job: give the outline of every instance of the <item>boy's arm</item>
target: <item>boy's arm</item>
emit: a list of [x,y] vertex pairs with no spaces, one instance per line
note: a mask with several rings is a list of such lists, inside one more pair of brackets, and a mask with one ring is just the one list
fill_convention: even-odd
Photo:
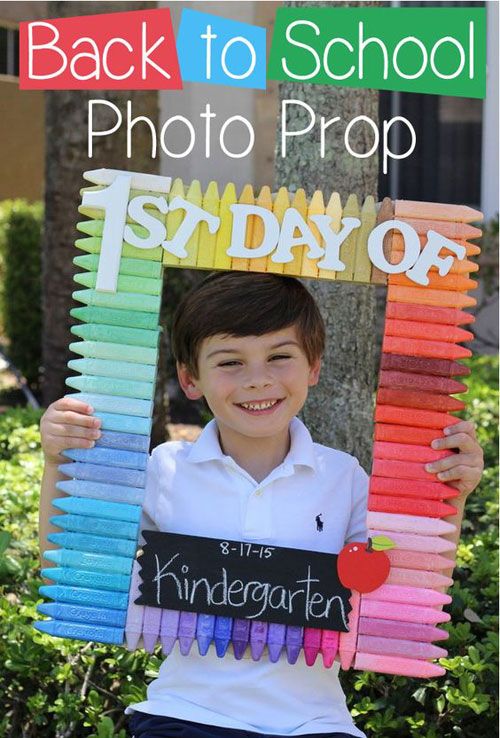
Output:
[[60,497],[66,494],[56,488],[56,483],[63,480],[64,476],[59,472],[57,463],[46,462],[44,468],[41,485],[39,511],[39,546],[41,563],[41,567],[57,566],[54,562],[43,559],[42,555],[45,550],[57,548],[56,545],[47,540],[47,535],[51,533],[60,532],[60,528],[58,528],[49,522],[49,518],[57,514],[62,514],[62,512],[53,507],[52,502],[55,498]]

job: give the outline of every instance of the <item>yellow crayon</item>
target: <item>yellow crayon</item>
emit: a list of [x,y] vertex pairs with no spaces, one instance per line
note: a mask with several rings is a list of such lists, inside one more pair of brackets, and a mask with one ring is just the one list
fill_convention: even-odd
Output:
[[[355,228],[345,240],[340,250],[340,259],[345,265],[345,270],[337,273],[336,278],[343,281],[353,281],[355,260],[359,232],[359,228]],[[360,218],[360,211],[357,196],[351,193],[348,198],[342,213],[342,217],[349,217]]]
[[[262,243],[264,236],[264,227],[262,219],[258,217],[255,217],[252,235],[252,248],[258,248]],[[267,186],[263,186],[257,198],[256,203],[258,206],[271,211],[273,207],[272,198],[270,187],[266,185]],[[267,257],[265,256],[249,260],[249,270],[257,272],[266,272],[267,268]]]
[[[273,206],[273,212],[277,219],[281,228],[285,211],[290,207],[289,195],[286,187],[281,187],[278,191],[274,199]],[[267,257],[267,271],[275,273],[283,273],[285,264],[272,261],[272,254]]]
[[[292,251],[293,256],[293,260],[284,264],[284,274],[299,276],[301,275],[303,258],[309,249],[306,245],[294,247]],[[292,202],[291,207],[297,210],[305,221],[307,214],[307,199],[304,189],[301,188],[296,191]]]
[[[248,184],[243,187],[243,189],[238,200],[238,204],[255,205],[255,199],[252,185]],[[244,245],[249,248],[252,242],[253,232],[255,217],[250,215],[247,219],[246,230],[244,241]],[[249,267],[249,259],[245,258],[233,257],[231,260],[231,269],[238,270],[248,271]]]
[[227,270],[231,269],[231,257],[226,254],[231,242],[233,215],[229,207],[237,202],[236,190],[234,183],[227,183],[220,201],[219,216],[221,220],[216,239],[216,245],[214,263],[214,269]]
[[[394,205],[392,199],[386,196],[380,205],[376,220],[377,225],[385,222],[394,218]],[[390,230],[385,235],[383,241],[383,249],[386,260],[390,261],[391,256],[394,251],[393,242],[394,244],[394,230]],[[371,273],[371,283],[386,285],[387,283],[387,274],[373,265]]]
[[353,280],[360,283],[370,283],[372,263],[368,255],[368,238],[376,223],[377,215],[373,196],[367,196],[364,202],[361,211],[361,224],[358,233],[355,257],[354,273]]
[[[197,266],[201,268],[212,268],[214,264],[217,232],[210,233],[207,222],[203,221],[200,226],[199,245],[197,261]],[[220,199],[216,181],[211,181],[208,186],[203,198],[203,209],[213,215],[218,216],[219,214]]]
[[[330,227],[336,234],[341,230],[342,209],[342,205],[339,193],[337,192],[333,192],[330,197],[325,210],[325,214],[331,218]],[[334,280],[336,279],[336,271],[319,268],[318,274],[319,278]]]
[[[185,216],[185,211],[180,208],[179,209],[168,212],[166,216],[166,224],[167,240],[172,240]],[[185,194],[184,184],[180,178],[176,178],[172,184],[168,199],[170,204],[176,196],[184,198]],[[178,266],[180,263],[180,258],[165,250],[163,258],[163,264],[166,266]]]
[[[188,256],[181,260],[181,265],[184,267],[195,267],[196,265],[198,252],[200,231],[200,223],[195,228],[192,234],[185,245],[185,249]],[[191,203],[199,207],[202,207],[202,194],[200,182],[197,180],[193,180],[186,195],[186,200]]]
[[[307,223],[319,245],[323,245],[323,240],[316,224],[311,220],[311,216],[316,215],[321,215],[325,214],[325,206],[322,192],[320,190],[316,190],[310,200],[307,212]],[[301,276],[317,278],[318,274],[317,260],[310,259],[305,252],[303,258],[301,272]]]

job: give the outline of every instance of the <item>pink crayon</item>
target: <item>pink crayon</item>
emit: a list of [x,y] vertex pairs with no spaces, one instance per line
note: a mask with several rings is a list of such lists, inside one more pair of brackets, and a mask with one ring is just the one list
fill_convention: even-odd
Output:
[[392,443],[380,441],[376,441],[373,445],[373,456],[379,459],[384,459],[405,461],[409,461],[419,463],[428,463],[454,454],[452,450],[435,450],[427,446],[423,446],[408,444]]
[[429,589],[384,584],[376,590],[363,595],[363,599],[368,600],[382,601],[429,606],[440,606],[450,604],[452,600],[451,596]]
[[361,602],[360,613],[362,617],[368,617],[424,623],[435,624],[450,621],[450,614],[434,608],[400,603],[395,608],[393,603],[370,600],[362,598]]
[[320,651],[321,651],[324,668],[331,668],[336,657],[339,647],[339,631],[322,630],[321,646]]
[[394,638],[422,642],[442,641],[449,638],[449,633],[443,629],[427,624],[370,618],[359,618],[359,634],[375,636],[385,638]]
[[252,659],[257,662],[262,656],[266,645],[268,630],[268,623],[261,621],[252,621],[250,631],[250,644]]
[[321,629],[306,627],[304,630],[304,638],[303,645],[306,664],[310,666],[314,665],[317,656],[321,649],[322,633]]
[[178,634],[179,646],[181,654],[185,656],[189,654],[191,647],[196,636],[197,614],[192,612],[182,612],[180,613]]
[[146,606],[144,611],[143,634],[144,648],[148,653],[152,653],[155,647],[159,637],[162,611],[160,608]]
[[454,580],[436,572],[417,570],[403,568],[391,567],[389,575],[386,581],[387,584],[428,588],[444,588],[452,586]]
[[342,669],[347,670],[350,668],[356,651],[358,632],[358,625],[360,605],[360,595],[357,591],[353,590],[349,601],[352,609],[349,614],[348,621],[349,632],[340,632],[339,643],[339,655]]
[[367,516],[367,524],[369,528],[377,528],[388,531],[415,533],[426,535],[446,535],[455,531],[457,527],[453,524],[436,518],[430,518],[422,516],[417,516],[368,511]]
[[180,612],[175,610],[171,610],[163,609],[160,626],[160,638],[162,646],[162,651],[165,656],[170,654],[177,639],[179,626]]
[[369,654],[357,652],[355,662],[355,668],[359,670],[380,672],[390,674],[424,678],[428,678],[442,676],[446,673],[444,668],[424,660],[417,660],[393,656]]
[[139,588],[141,582],[139,562],[135,559],[133,564],[130,588],[129,604],[127,611],[127,616],[125,630],[126,646],[128,650],[132,651],[137,649],[140,638],[142,634],[142,629],[144,614],[144,606],[135,604],[135,600],[141,595]]
[[432,571],[436,571],[453,568],[455,563],[453,559],[442,556],[438,554],[414,552],[393,549],[386,552],[391,562],[391,566],[412,569],[423,569]]
[[[391,531],[389,537],[393,542],[398,550],[419,551],[430,553],[442,553],[456,550],[456,546],[453,542],[439,536],[429,536],[407,533],[395,533]],[[387,535],[387,531],[372,529],[370,532],[371,537],[382,535]]]
[[444,649],[429,643],[422,643],[390,638],[381,638],[377,636],[360,635],[358,639],[358,647],[361,652],[375,654],[385,654],[391,656],[400,656],[409,658],[426,659],[442,658],[446,657],[448,652]]

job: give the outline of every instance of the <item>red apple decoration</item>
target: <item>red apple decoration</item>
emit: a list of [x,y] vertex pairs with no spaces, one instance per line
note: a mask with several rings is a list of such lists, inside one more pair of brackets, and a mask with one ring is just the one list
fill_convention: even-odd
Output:
[[368,593],[380,587],[387,579],[390,569],[390,560],[382,550],[376,548],[393,548],[394,544],[384,536],[384,541],[378,542],[377,538],[369,538],[367,542],[353,542],[348,544],[343,548],[338,556],[337,565],[340,582],[347,588],[355,590],[361,593]]

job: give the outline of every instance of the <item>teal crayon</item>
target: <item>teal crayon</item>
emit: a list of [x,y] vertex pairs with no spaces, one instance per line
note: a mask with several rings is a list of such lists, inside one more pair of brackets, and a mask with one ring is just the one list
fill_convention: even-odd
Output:
[[138,524],[121,521],[76,515],[66,514],[52,516],[49,521],[54,525],[67,531],[97,535],[108,536],[111,538],[124,538],[132,540],[136,543],[138,531]]
[[70,315],[75,318],[89,324],[101,324],[122,327],[126,327],[147,330],[158,330],[158,317],[153,313],[134,310],[118,309],[102,307],[88,306],[70,309]]
[[130,379],[132,378],[137,381],[150,382],[154,382],[156,375],[156,363],[153,365],[117,360],[107,360],[91,358],[85,358],[81,359],[73,359],[68,362],[68,368],[85,375]]
[[126,611],[101,607],[91,607],[66,603],[55,602],[53,603],[43,603],[37,606],[37,611],[41,614],[46,615],[57,620],[88,623],[123,628],[126,620]]
[[48,550],[43,553],[44,558],[55,563],[60,566],[73,568],[99,571],[103,571],[108,573],[131,574],[133,559],[130,557],[112,556],[108,555],[64,549],[57,550]]
[[90,358],[112,360],[122,360],[131,363],[149,364],[156,365],[158,351],[155,349],[107,342],[87,341],[72,342],[69,346],[69,350],[86,358]]
[[89,404],[97,411],[102,412],[114,412],[125,415],[131,415],[141,417],[148,417],[152,415],[153,407],[152,401],[144,400],[113,395],[104,395],[83,392],[79,393],[70,393],[65,395]]
[[66,385],[85,393],[98,393],[106,395],[127,397],[152,401],[155,387],[152,382],[149,383],[126,379],[110,378],[90,376],[79,376],[66,378]]
[[161,296],[138,294],[134,292],[117,292],[113,293],[89,289],[85,290],[78,290],[72,293],[73,299],[77,301],[91,306],[112,308],[116,309],[135,310],[142,312],[154,313],[158,317],[160,306]]
[[95,587],[95,588],[128,592],[130,583],[130,576],[120,574],[81,570],[61,567],[61,568],[50,567],[41,569],[41,577],[49,579],[60,584],[88,587]]
[[128,604],[128,593],[79,587],[75,587],[55,584],[57,585],[44,585],[40,586],[39,591],[40,595],[49,598],[58,602],[92,606],[123,611],[126,612]]
[[[119,275],[117,282],[118,292],[125,293],[132,293],[156,296],[161,295],[162,283],[162,279],[150,279],[143,277],[136,277]],[[83,286],[92,289],[96,288],[97,272],[82,272],[74,275],[73,280]]]
[[100,446],[108,448],[113,448],[144,453],[148,453],[149,449],[149,439],[137,434],[114,432],[107,431],[100,434],[100,438],[96,441],[96,446]]
[[75,335],[86,340],[92,341],[116,343],[127,345],[132,345],[156,348],[158,343],[159,335],[159,330],[147,330],[139,328],[116,326],[103,324],[85,323],[72,326],[70,331]]
[[152,425],[152,417],[147,418],[129,415],[115,413],[95,412],[94,416],[101,419],[101,430],[105,430],[116,431],[139,434],[150,436]]
[[48,621],[41,621],[34,623],[34,627],[38,630],[53,636],[58,637],[112,644],[119,645],[123,644],[124,630],[120,628],[90,624],[68,622],[62,621],[50,620]]
[[122,539],[116,537],[110,538],[109,537],[75,532],[59,532],[47,534],[47,540],[61,547],[83,551],[112,554],[122,556],[134,557],[137,549],[136,540]]
[[137,487],[144,487],[146,476],[145,472],[128,468],[114,467],[78,462],[60,465],[59,469],[65,475],[74,479],[102,482]]
[[130,505],[122,503],[109,502],[100,500],[74,497],[65,497],[63,498],[57,498],[52,501],[53,506],[68,513],[99,518],[108,518],[112,520],[117,520],[129,522],[139,522],[141,515],[141,508],[137,505]]
[[139,487],[130,487],[122,485],[104,483],[92,481],[71,479],[57,482],[56,488],[72,496],[106,500],[112,502],[121,502],[133,505],[142,505],[144,497],[144,489]]
[[141,470],[145,470],[148,458],[148,454],[110,448],[96,447],[89,449],[69,449],[63,452],[65,456],[75,461],[79,461],[94,464],[102,464],[112,466]]
[[[161,262],[149,260],[126,258],[121,257],[120,263],[119,274],[122,275],[144,277],[153,279],[157,279],[161,278],[162,268]],[[93,254],[89,254],[75,257],[72,261],[75,265],[92,272],[97,272],[99,265],[99,255]]]

